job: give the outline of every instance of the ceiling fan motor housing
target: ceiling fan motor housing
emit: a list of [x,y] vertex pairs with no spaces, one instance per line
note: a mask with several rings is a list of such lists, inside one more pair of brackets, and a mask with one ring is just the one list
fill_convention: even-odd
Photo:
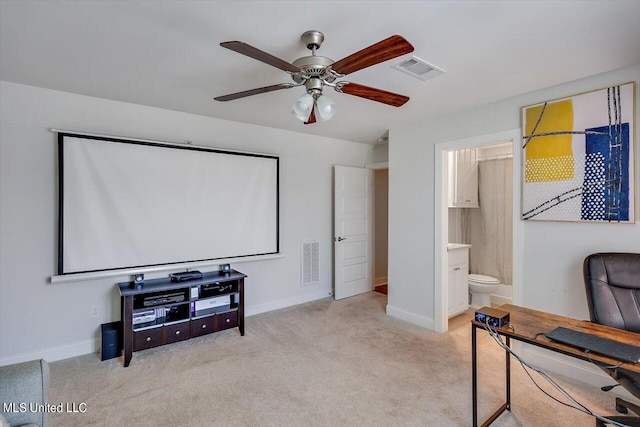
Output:
[[332,59],[320,56],[308,56],[300,58],[293,62],[293,64],[301,69],[301,72],[297,73],[292,73],[292,78],[297,83],[301,83],[310,78],[318,78],[331,81],[330,79],[332,75],[329,68],[334,62]]
[[315,30],[310,30],[302,34],[301,39],[305,45],[309,50],[319,49],[321,45],[324,40],[324,36],[322,32]]
[[312,94],[313,96],[317,98],[322,92],[323,86],[323,82],[320,78],[312,77],[314,78],[310,78],[305,81],[305,87],[308,93]]

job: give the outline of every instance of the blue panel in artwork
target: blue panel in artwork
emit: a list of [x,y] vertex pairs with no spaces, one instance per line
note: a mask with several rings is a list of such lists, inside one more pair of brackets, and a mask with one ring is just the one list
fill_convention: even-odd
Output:
[[608,126],[586,129],[586,151],[581,216],[581,220],[618,221],[629,221],[629,151],[630,143],[628,122],[617,126]]

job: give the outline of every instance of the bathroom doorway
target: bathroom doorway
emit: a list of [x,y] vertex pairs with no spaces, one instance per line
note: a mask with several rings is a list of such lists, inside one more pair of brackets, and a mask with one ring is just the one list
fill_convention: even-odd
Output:
[[[469,319],[474,309],[467,309],[470,305],[461,306],[460,300],[468,304],[467,274],[475,274],[474,279],[496,278],[497,287],[492,285],[490,295],[474,294],[474,303],[489,304],[518,303],[520,294],[519,265],[519,217],[520,205],[519,130],[511,131],[436,144],[436,191],[435,210],[436,216],[435,326],[437,331],[444,332],[460,323],[455,320],[449,325],[450,314],[456,314]],[[464,192],[468,179],[460,180],[450,173],[449,163],[453,152],[468,154],[473,153],[471,162],[476,165],[478,199],[474,201],[467,193],[457,204],[451,201],[450,184],[458,185],[458,190]],[[449,265],[450,259],[458,263],[454,266]],[[464,174],[470,169],[462,167]],[[466,258],[466,266],[461,258]],[[471,178],[472,189],[474,184]]]

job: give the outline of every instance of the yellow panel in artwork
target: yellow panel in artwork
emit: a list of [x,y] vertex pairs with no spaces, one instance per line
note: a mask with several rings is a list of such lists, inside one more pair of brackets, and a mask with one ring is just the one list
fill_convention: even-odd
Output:
[[[574,167],[572,159],[572,135],[568,133],[535,137],[530,140],[526,147],[525,182],[540,182],[572,179],[574,174]],[[571,100],[564,100],[547,104],[540,122],[534,132],[534,127],[542,111],[543,105],[532,107],[525,110],[525,129],[526,135],[539,134],[562,131],[573,131],[573,108]],[[538,167],[531,167],[534,163]]]

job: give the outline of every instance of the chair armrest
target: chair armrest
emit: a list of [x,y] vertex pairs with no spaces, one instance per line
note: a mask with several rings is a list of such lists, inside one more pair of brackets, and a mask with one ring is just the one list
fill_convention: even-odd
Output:
[[[0,367],[0,401],[2,405],[1,412],[10,425],[35,424],[43,427],[47,427],[47,412],[37,411],[32,413],[31,409],[35,406],[39,406],[47,403],[48,397],[49,369],[48,363],[43,359],[31,361]],[[13,411],[3,412],[7,405],[12,405]]]

